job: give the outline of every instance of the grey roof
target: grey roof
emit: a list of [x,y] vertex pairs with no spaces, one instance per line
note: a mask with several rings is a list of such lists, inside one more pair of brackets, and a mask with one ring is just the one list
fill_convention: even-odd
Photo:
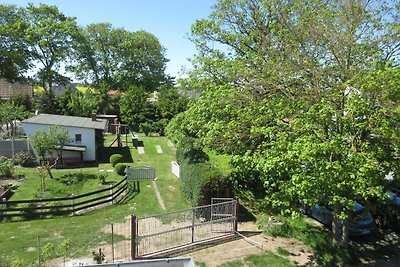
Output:
[[24,123],[40,124],[47,125],[53,125],[73,127],[82,128],[87,128],[103,130],[106,128],[107,122],[106,120],[99,120],[93,121],[92,118],[81,117],[69,116],[58,115],[48,114],[40,114],[30,118],[21,122]]

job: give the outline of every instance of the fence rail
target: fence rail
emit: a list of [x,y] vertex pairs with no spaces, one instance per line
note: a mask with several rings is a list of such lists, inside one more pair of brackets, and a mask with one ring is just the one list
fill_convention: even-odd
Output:
[[98,207],[108,203],[113,204],[120,198],[122,194],[126,192],[128,188],[127,178],[125,177],[124,179],[112,186],[107,188],[79,195],[73,195],[68,197],[58,198],[37,199],[25,200],[18,200],[8,201],[4,198],[0,200],[0,219],[4,220],[17,217],[28,219],[32,219],[51,215],[51,216],[71,214],[74,214],[78,212],[83,212],[88,209]]

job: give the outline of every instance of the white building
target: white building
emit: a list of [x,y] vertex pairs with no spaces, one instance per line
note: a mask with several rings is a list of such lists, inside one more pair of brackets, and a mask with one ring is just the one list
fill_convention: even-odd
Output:
[[107,127],[107,121],[96,119],[95,115],[91,118],[45,114],[39,114],[39,115],[32,117],[21,122],[23,128],[28,138],[28,139],[39,130],[43,130],[47,132],[51,126],[58,126],[61,128],[67,129],[72,142],[65,146],[64,147],[63,158],[80,158],[81,161],[98,161],[102,152],[103,144],[102,134]]

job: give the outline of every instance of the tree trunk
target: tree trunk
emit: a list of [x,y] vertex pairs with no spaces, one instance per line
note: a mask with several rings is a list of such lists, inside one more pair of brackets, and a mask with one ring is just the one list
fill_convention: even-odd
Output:
[[342,225],[341,225],[339,216],[340,212],[340,208],[339,206],[335,206],[334,208],[332,225],[333,241],[333,245],[336,246],[341,244],[341,236],[342,236],[341,232]]
[[342,238],[341,245],[345,248],[349,247],[348,246],[349,240],[349,236],[350,220],[351,219],[347,218],[343,221],[343,225]]
[[47,165],[46,168],[48,174],[51,179],[53,179],[54,178],[51,171],[51,167],[50,169]]

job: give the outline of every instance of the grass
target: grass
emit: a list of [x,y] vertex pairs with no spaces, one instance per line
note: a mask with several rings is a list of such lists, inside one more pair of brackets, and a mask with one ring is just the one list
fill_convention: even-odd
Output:
[[[0,234],[0,266],[8,266],[12,261],[17,260],[23,261],[32,266],[37,259],[37,240],[39,236],[40,247],[51,246],[58,247],[68,239],[71,249],[67,254],[72,257],[78,257],[84,255],[90,255],[91,251],[98,249],[99,244],[111,243],[111,235],[100,230],[104,227],[108,227],[112,223],[124,222],[129,215],[143,216],[165,212],[160,207],[150,181],[142,181],[140,193],[131,193],[124,202],[110,206],[79,216],[73,216],[55,217],[47,219],[17,222],[2,223]],[[171,211],[189,207],[188,203],[181,192],[179,180],[170,173],[170,163],[174,158],[174,149],[169,147],[167,138],[145,137],[139,139],[144,143],[146,154],[140,156],[130,143],[130,149],[134,163],[129,163],[134,166],[143,165],[153,166],[156,170],[157,176],[156,183],[165,204],[167,211]],[[101,163],[97,169],[93,167],[80,169],[62,170],[53,170],[54,175],[57,179],[52,180],[46,179],[47,187],[54,195],[60,194],[81,193],[88,190],[92,191],[101,186],[98,179],[89,179],[78,186],[61,186],[58,179],[69,174],[81,174],[88,177],[92,177],[102,169],[112,169],[108,163]],[[36,194],[40,184],[39,176],[34,169],[19,168],[18,173],[26,175],[26,179],[11,199],[27,199]],[[111,172],[105,181],[116,181],[122,178]],[[155,145],[160,145],[165,153],[157,154]],[[61,255],[54,253],[54,257]]]
[[[343,266],[356,265],[360,264],[360,258],[356,251],[350,247],[346,249],[338,247],[332,246],[332,234],[330,229],[324,228],[310,224],[304,217],[291,218],[280,217],[279,220],[283,223],[278,225],[272,225],[267,222],[267,220],[258,222],[262,227],[265,234],[272,236],[277,236],[294,238],[301,241],[310,247],[314,252],[318,266]],[[287,254],[283,250],[278,248],[277,252],[281,255]]]
[[296,266],[288,260],[275,254],[271,252],[266,252],[268,253],[257,255],[250,255],[244,258],[244,260],[238,260],[227,262],[219,266],[220,267],[240,267],[244,266],[261,267],[265,266],[272,267],[292,267]]

